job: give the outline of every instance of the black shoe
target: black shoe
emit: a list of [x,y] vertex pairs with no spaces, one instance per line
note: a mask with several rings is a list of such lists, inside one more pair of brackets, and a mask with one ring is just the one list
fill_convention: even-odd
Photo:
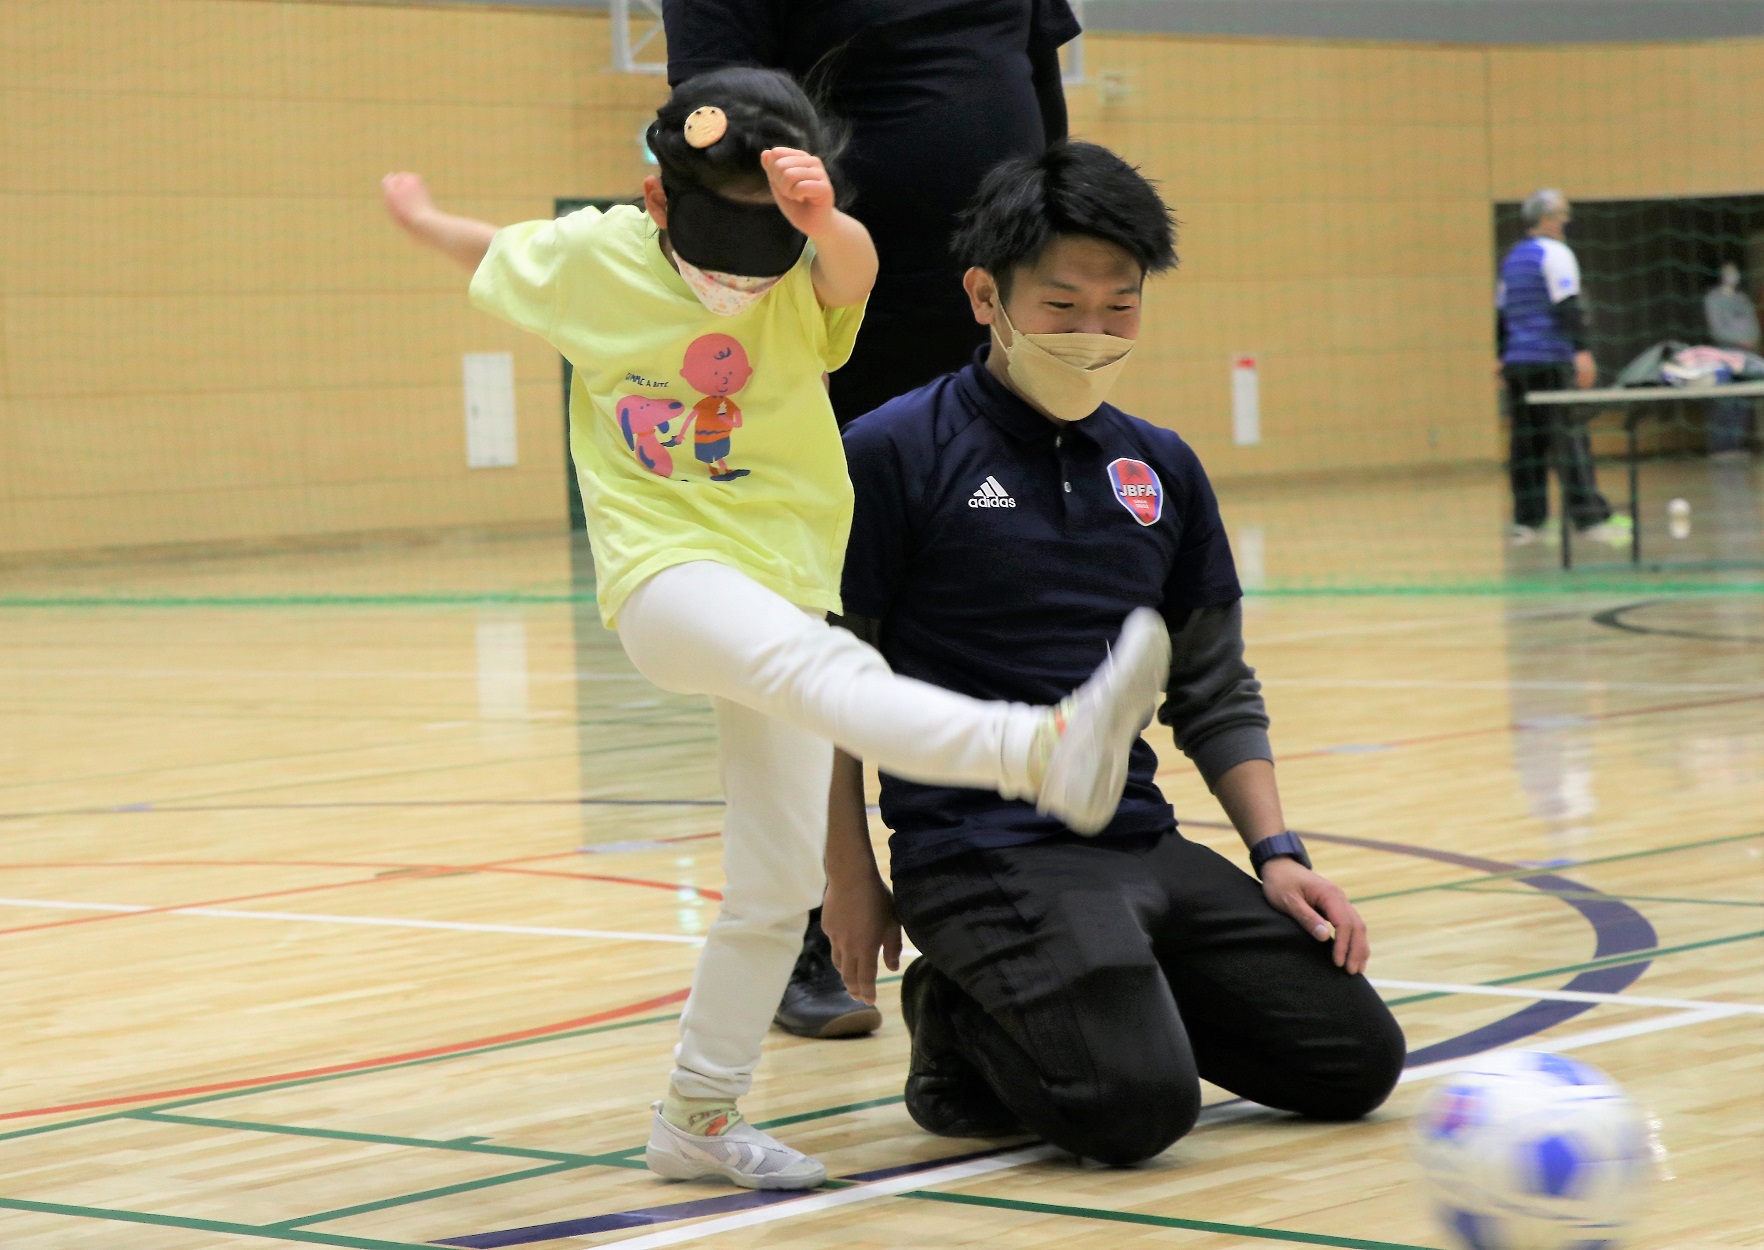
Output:
[[948,1137],[989,1138],[1023,1133],[1019,1120],[999,1100],[976,1067],[961,1055],[959,1044],[936,1002],[938,974],[923,957],[909,965],[903,978],[901,996],[902,1014],[911,1039],[911,1054],[904,1103],[913,1120],[927,1132]]
[[775,1017],[775,1022],[788,1032],[803,1037],[823,1039],[862,1036],[874,1032],[883,1021],[880,1011],[849,994],[831,956],[830,941],[821,929],[818,910],[810,915],[803,946]]

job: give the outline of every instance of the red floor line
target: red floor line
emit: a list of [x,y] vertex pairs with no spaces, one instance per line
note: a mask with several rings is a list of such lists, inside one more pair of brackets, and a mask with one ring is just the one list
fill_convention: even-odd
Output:
[[[199,901],[190,901],[124,912],[112,912],[0,929],[0,937],[23,933],[113,921],[241,902],[262,900],[384,882],[387,878],[371,877],[339,882],[322,883],[300,887]],[[396,879],[409,881],[410,877],[401,877]]]
[[547,870],[504,867],[481,868],[479,871],[527,876],[570,879],[622,884],[676,892],[687,890],[708,899],[720,900],[724,897],[721,892],[709,888],[670,882],[620,876]]
[[492,1046],[536,1038],[608,1022],[684,1001],[690,991],[682,989],[635,1003],[584,1016],[512,1032],[371,1059],[257,1077],[31,1109],[0,1113],[0,1121],[34,1117],[196,1096],[202,1094],[253,1088],[287,1081],[359,1071],[466,1052]]
[[[136,918],[229,904],[397,881],[406,881],[461,872],[515,870],[509,866],[573,856],[578,852],[571,851],[519,857],[473,865],[430,865],[412,866],[412,874],[395,877],[375,876],[209,900],[189,901],[125,912],[112,912],[0,929],[0,936]],[[626,883],[678,890],[682,886],[626,879]]]

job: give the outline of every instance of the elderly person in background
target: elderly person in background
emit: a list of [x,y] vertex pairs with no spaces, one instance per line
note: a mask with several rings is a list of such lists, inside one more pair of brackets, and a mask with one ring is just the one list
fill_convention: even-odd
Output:
[[[1705,318],[1712,343],[1719,347],[1757,353],[1760,345],[1760,326],[1756,309],[1741,285],[1741,275],[1737,266],[1730,262],[1722,264],[1719,285],[1709,290],[1704,297]],[[1746,399],[1727,398],[1710,403],[1707,434],[1709,454],[1725,458],[1745,458],[1752,403]]]
[[1509,470],[1514,500],[1514,521],[1509,535],[1516,546],[1535,542],[1549,524],[1548,473],[1553,464],[1563,491],[1565,512],[1581,535],[1620,547],[1630,542],[1631,518],[1615,515],[1598,490],[1586,430],[1564,406],[1527,404],[1530,392],[1593,387],[1598,369],[1587,344],[1578,261],[1564,240],[1571,208],[1559,190],[1543,189],[1526,198],[1521,211],[1529,232],[1501,261],[1497,294],[1497,335],[1503,378],[1510,400],[1512,432]]

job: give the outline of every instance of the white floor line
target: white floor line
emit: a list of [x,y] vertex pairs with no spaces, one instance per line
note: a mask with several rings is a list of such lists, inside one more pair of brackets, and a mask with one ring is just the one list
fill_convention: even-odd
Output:
[[[1657,1032],[1692,1026],[1749,1013],[1749,1007],[1739,1006],[1720,1006],[1690,1011],[1552,1038],[1527,1039],[1519,1045],[1500,1048],[1504,1050],[1527,1049],[1554,1053],[1583,1048]],[[1399,1084],[1442,1076],[1473,1066],[1484,1057],[1477,1055],[1459,1059],[1446,1060],[1405,1070],[1399,1080]]]
[[1739,1013],[1764,1014],[1764,1005],[1722,1002],[1717,1000],[1689,1000],[1614,993],[1526,989],[1521,988],[1374,978],[1367,978],[1375,987],[1465,995],[1523,998],[1537,1000],[1592,1003],[1696,1010],[1717,1009]]
[[1057,1156],[1062,1152],[1045,1144],[1003,1154],[867,1183],[705,1221],[701,1223],[607,1243],[628,1250],[652,1250],[761,1224],[870,1201],[900,1193],[992,1173]]
[[[1044,1145],[983,1160],[875,1182],[648,1235],[604,1243],[622,1250],[647,1250],[689,1242],[741,1228],[791,1219],[807,1214],[943,1184],[1059,1156],[1061,1152]],[[1528,1040],[1519,1048],[1559,1052],[1736,1016],[1749,1010],[1743,1006],[1712,1007],[1551,1039]],[[1472,1056],[1464,1059],[1443,1061],[1404,1071],[1399,1083],[1427,1080],[1472,1066],[1481,1056]],[[1217,1123],[1260,1114],[1276,1114],[1254,1104],[1231,1103],[1203,1116],[1203,1122]]]
[[[431,920],[335,914],[312,914],[214,908],[192,907],[167,909],[163,914],[236,919],[505,934],[693,945],[703,945],[703,937],[607,930]],[[100,912],[138,912],[159,910],[151,906],[7,898],[0,898],[0,906]]]

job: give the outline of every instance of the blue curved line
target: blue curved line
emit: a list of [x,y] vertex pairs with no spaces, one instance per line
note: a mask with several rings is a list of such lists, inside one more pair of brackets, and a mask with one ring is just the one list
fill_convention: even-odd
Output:
[[[1540,873],[1517,878],[1519,883],[1556,896],[1583,915],[1593,927],[1596,942],[1594,958],[1626,954],[1658,946],[1658,934],[1645,916],[1627,903],[1554,873]],[[1540,1000],[1482,1027],[1410,1053],[1405,1066],[1409,1067],[1468,1056],[1507,1045],[1589,1012],[1600,1004]],[[1484,872],[1506,874],[1523,870],[1520,865],[1452,852],[1382,840],[1303,831],[1303,838],[1426,858]],[[1563,989],[1577,992],[1620,993],[1644,975],[1652,963],[1646,960],[1579,973]]]

